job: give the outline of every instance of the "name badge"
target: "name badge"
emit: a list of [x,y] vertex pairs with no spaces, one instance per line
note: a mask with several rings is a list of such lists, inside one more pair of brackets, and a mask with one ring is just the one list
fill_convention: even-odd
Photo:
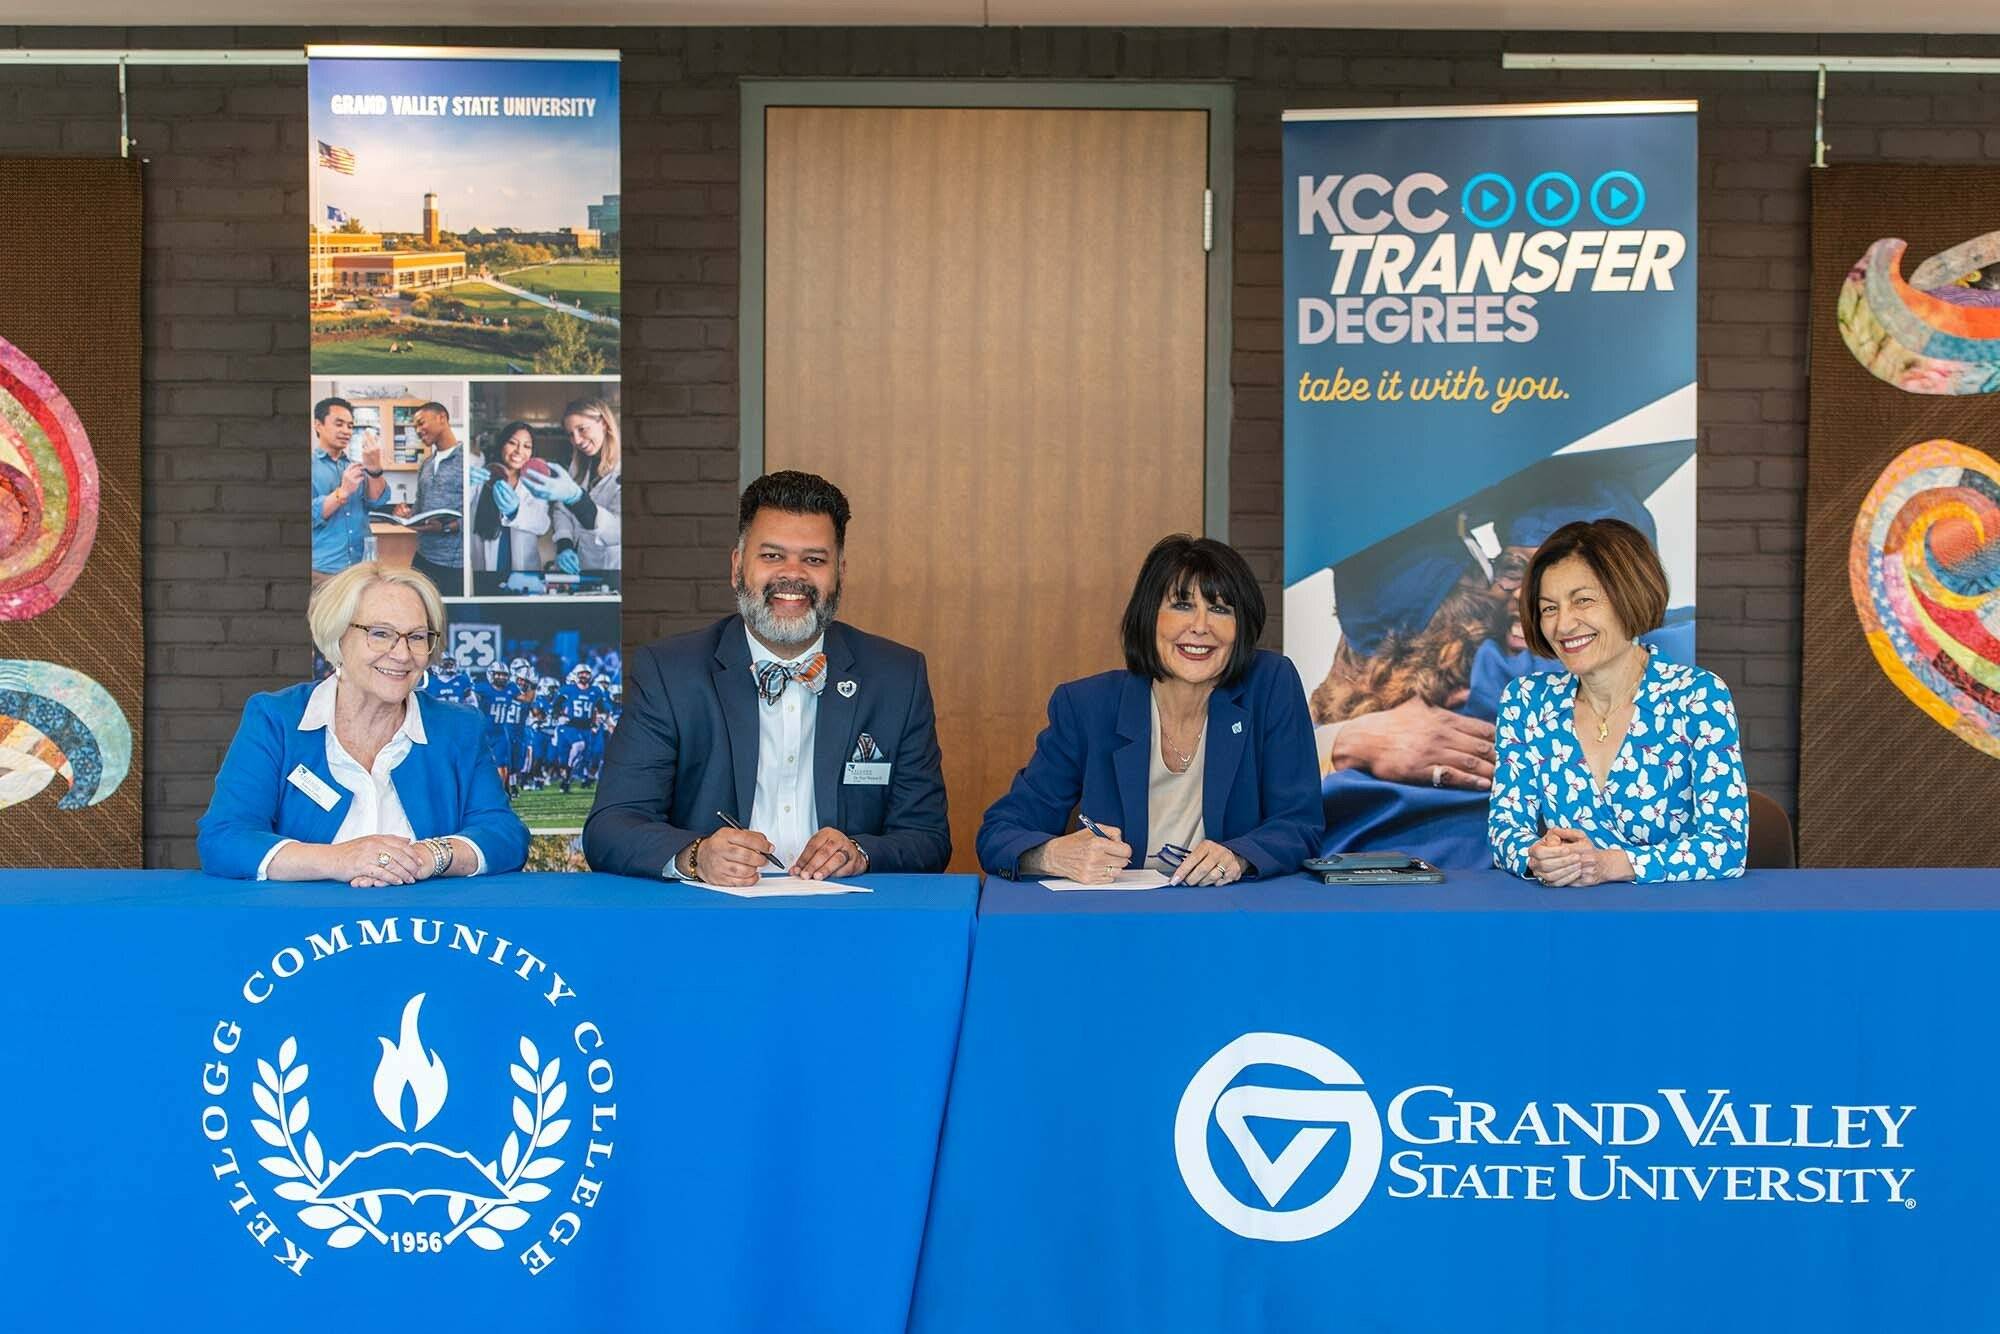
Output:
[[324,811],[330,811],[339,803],[339,795],[327,784],[301,763],[288,775],[288,782],[303,792]]
[[892,764],[888,762],[850,762],[845,763],[843,783],[853,785],[885,786],[890,782]]

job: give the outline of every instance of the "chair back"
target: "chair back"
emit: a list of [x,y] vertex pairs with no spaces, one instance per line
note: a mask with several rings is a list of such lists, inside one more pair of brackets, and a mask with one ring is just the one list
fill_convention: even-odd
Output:
[[1749,869],[1789,869],[1797,866],[1797,853],[1790,819],[1782,806],[1775,799],[1753,788],[1749,793],[1749,826],[1746,864]]

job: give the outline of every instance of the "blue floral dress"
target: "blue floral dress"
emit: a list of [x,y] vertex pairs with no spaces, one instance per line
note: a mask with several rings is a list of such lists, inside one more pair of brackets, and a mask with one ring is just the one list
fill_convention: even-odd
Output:
[[1528,876],[1527,850],[1550,828],[1575,828],[1601,847],[1618,847],[1628,854],[1638,882],[1736,877],[1743,873],[1747,846],[1748,794],[1735,712],[1727,687],[1711,673],[1689,665],[1665,662],[1654,654],[1642,676],[1629,729],[1601,791],[1597,791],[1573,723],[1576,677],[1566,672],[1517,677],[1503,690],[1496,720],[1496,771],[1489,799],[1488,834],[1497,866]]

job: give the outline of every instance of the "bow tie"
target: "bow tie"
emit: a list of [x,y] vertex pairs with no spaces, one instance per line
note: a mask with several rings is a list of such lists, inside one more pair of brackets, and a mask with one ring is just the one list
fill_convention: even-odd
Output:
[[796,681],[816,696],[823,691],[826,680],[827,656],[822,652],[803,662],[787,664],[769,660],[755,664],[753,671],[760,698],[767,705],[774,705],[782,695],[788,681]]

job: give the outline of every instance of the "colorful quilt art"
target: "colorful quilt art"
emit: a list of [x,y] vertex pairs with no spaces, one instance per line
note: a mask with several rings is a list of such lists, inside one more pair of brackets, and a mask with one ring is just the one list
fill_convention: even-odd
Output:
[[[90,555],[95,536],[100,500],[98,471],[88,436],[69,400],[34,360],[0,336],[0,621],[27,621],[48,611],[69,592]],[[126,716],[106,690],[89,676],[53,663],[0,659],[0,809],[30,799],[60,774],[69,784],[59,808],[69,810],[99,803],[118,789],[130,767],[133,734]]]
[[1980,450],[1940,438],[1905,450],[1881,475],[1863,503],[1855,524],[1849,570],[1856,610],[1874,658],[1896,687],[1928,716],[1967,743],[1988,754],[2000,756],[2000,465]]
[[1805,531],[1797,824],[1802,862],[1822,866],[1993,866],[1992,841],[1969,834],[1962,814],[2000,803],[2000,598],[2000,189],[2000,169],[1868,164],[1813,172],[1810,422]]
[[[0,157],[0,867],[138,867],[143,861],[142,753],[145,658],[140,572],[140,286],[143,216],[141,163],[134,158]],[[66,222],[52,226],[45,202],[64,199]]]
[[1918,394],[1963,395],[2000,392],[2000,231],[1992,231],[1927,259],[1905,280],[1900,270],[1908,244],[1893,237],[1875,241],[1846,277],[1839,296],[1838,320],[1843,340],[1859,362],[1878,378],[1903,390]]

